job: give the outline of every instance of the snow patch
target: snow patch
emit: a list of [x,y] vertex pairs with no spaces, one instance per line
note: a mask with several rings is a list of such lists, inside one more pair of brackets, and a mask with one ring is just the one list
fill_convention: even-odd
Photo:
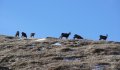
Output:
[[43,42],[47,40],[46,38],[42,38],[40,39],[34,40],[38,42]]

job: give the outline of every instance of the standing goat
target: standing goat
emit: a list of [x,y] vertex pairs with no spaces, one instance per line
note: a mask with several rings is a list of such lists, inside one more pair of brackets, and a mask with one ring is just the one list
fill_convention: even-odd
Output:
[[64,36],[67,40],[68,38],[71,33],[71,32],[67,33],[61,33],[60,39],[62,39]]
[[34,38],[35,33],[31,33],[30,35],[31,39],[33,37]]
[[19,37],[19,31],[17,31],[15,35],[15,37]]
[[20,33],[23,35],[20,37],[24,37],[27,38],[27,36],[25,32]]
[[99,40],[106,40],[108,37],[108,33],[106,36],[102,35],[101,34]]
[[75,34],[73,38],[76,39],[83,39],[83,37],[79,36],[81,35]]

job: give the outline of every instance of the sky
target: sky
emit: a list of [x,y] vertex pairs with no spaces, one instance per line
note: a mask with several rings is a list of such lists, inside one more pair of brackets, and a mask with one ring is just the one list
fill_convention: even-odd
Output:
[[97,40],[99,39],[99,35],[104,35],[108,34],[108,40],[111,41],[120,41],[120,0],[0,0],[0,34],[14,36],[16,32],[16,31],[25,32],[26,32],[29,37],[30,33],[34,32],[36,33],[35,37],[37,38],[52,37],[59,37],[61,33],[64,33],[71,32],[70,39],[72,39],[74,35],[74,34],[78,34],[82,36],[83,38],[93,40]]

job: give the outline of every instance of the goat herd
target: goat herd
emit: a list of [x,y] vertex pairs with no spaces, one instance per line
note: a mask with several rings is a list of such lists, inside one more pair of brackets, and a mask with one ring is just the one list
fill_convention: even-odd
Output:
[[[71,32],[67,33],[61,33],[60,39],[64,38],[68,39],[68,38],[71,33]],[[108,35],[104,36],[105,35],[100,35],[99,38],[99,40],[106,40],[107,39]],[[75,34],[73,38],[74,39],[84,39],[84,38],[77,34]],[[27,38],[27,34],[24,32],[21,33],[23,35],[20,37],[24,38]],[[15,35],[15,37],[19,37],[20,33],[21,32],[17,31]],[[34,38],[35,33],[31,33],[30,36],[32,38]]]

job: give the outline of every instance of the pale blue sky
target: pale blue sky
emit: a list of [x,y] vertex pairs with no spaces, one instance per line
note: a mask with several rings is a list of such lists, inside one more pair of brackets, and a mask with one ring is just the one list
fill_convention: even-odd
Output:
[[82,36],[87,39],[97,40],[99,39],[99,35],[101,34],[105,35],[108,34],[109,36],[108,40],[119,41],[120,41],[120,0],[0,0],[0,34],[9,35],[14,35],[17,30],[21,31],[20,32],[24,31],[25,32],[29,35],[31,32],[35,32],[36,33],[36,37],[40,38],[50,36],[55,37],[59,37],[62,32],[70,32],[73,34],[69,37],[72,38],[74,34],[78,34]]

